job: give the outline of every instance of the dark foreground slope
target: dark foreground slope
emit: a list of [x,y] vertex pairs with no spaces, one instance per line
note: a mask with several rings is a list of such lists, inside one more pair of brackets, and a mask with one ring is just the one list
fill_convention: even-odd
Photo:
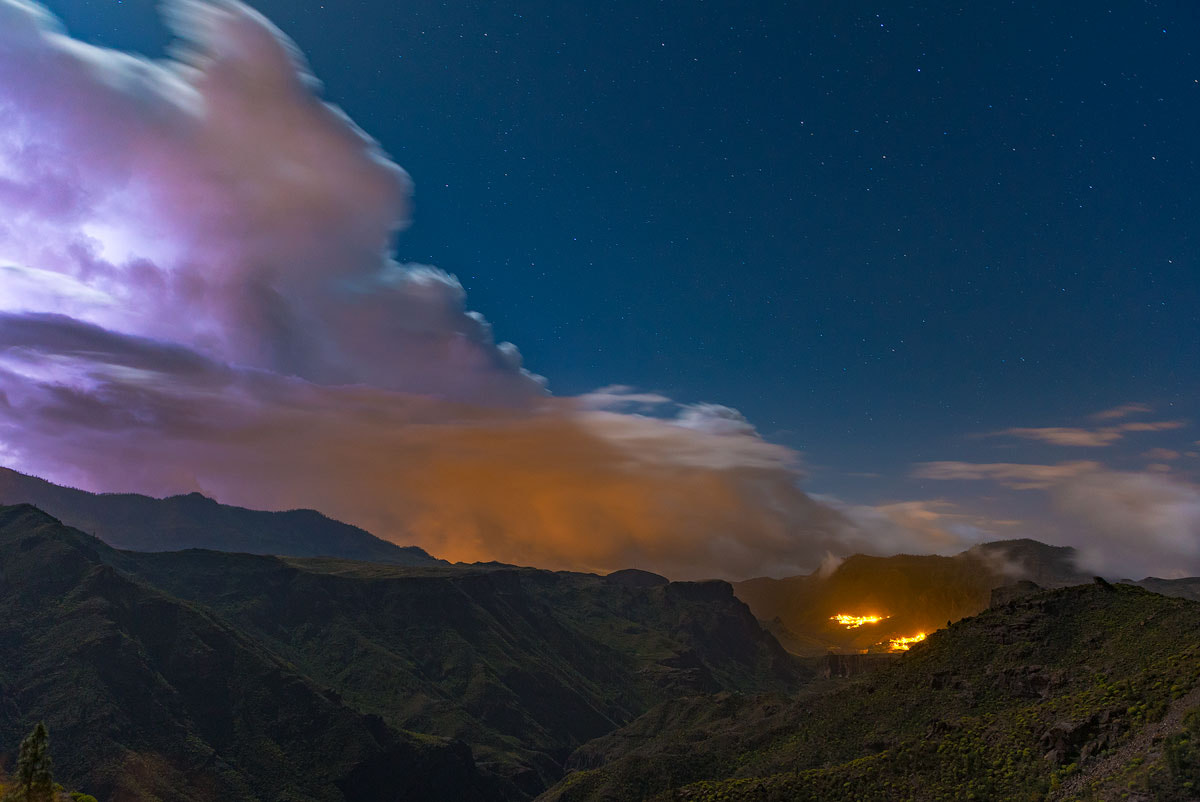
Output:
[[376,537],[361,529],[329,518],[312,510],[265,512],[220,504],[198,493],[161,499],[133,494],[95,494],[61,486],[0,467],[0,504],[33,504],[68,525],[95,536],[116,548],[154,552],[200,548],[234,552],[299,556],[329,556],[402,565],[430,565],[442,563],[418,547],[402,547]]
[[547,802],[638,799],[737,800],[1196,799],[1187,783],[1200,780],[1200,611],[1200,603],[1153,594],[1135,586],[1096,583],[1038,594],[992,609],[935,634],[880,672],[850,680],[824,682],[797,696],[693,698],[666,703],[627,727],[582,748],[571,760],[576,770],[542,798]]
[[496,794],[478,774],[465,745],[402,733],[350,707],[214,616],[138,582],[111,565],[112,549],[29,506],[0,508],[0,743],[14,746],[36,721],[45,720],[53,733],[56,769],[61,780],[109,802],[153,800],[290,800],[300,802],[410,798],[487,800]]
[[602,577],[496,566],[409,568],[332,560],[309,560],[199,551],[149,554],[118,551],[29,507],[0,508],[0,743],[12,748],[39,718],[50,724],[62,779],[105,800],[226,800],[525,799],[560,778],[567,755],[587,741],[628,723],[657,704],[688,693],[794,691],[811,675],[757,624],[726,582],[674,583],[637,571]]
[[627,571],[606,577],[491,565],[412,569],[333,561],[285,560],[203,552],[173,554],[121,554],[121,568],[171,593],[202,605],[320,683],[334,689],[357,710],[378,714],[393,726],[462,739],[470,744],[479,762],[507,780],[518,793],[535,795],[561,776],[567,755],[584,743],[629,722],[658,703],[681,695],[734,691],[753,693],[797,688],[811,675],[764,631],[726,582],[672,583],[649,573]]

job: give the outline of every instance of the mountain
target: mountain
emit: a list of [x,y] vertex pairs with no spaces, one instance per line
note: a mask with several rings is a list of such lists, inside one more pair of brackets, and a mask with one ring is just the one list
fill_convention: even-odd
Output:
[[672,583],[651,573],[626,571],[605,577],[493,565],[406,568],[330,560],[283,559],[204,552],[172,554],[119,554],[119,568],[173,595],[203,607],[364,712],[376,714],[393,726],[461,739],[469,744],[482,766],[504,778],[521,795],[533,796],[561,777],[566,757],[582,744],[633,720],[657,703],[677,696],[724,691],[755,693],[796,689],[813,673],[778,646],[724,582]]
[[164,594],[114,568],[109,561],[116,553],[98,540],[71,529],[30,506],[0,508],[0,743],[14,746],[38,719],[46,721],[52,732],[58,778],[109,802],[171,799],[244,801],[270,799],[312,802],[405,798],[483,801],[496,798],[494,787],[478,773],[464,744],[401,732],[347,704],[211,614]]
[[820,681],[793,695],[690,697],[664,703],[621,730],[588,743],[570,758],[571,773],[538,802],[586,802],[623,799],[684,800],[811,800],[1114,799],[1195,800],[1200,763],[1200,603],[1157,595],[1137,587],[1099,582],[1033,594],[952,624],[868,675]]
[[1190,599],[1196,601],[1200,601],[1200,577],[1195,577],[1176,579],[1163,579],[1151,577],[1135,582],[1126,580],[1126,584],[1135,584],[1146,589],[1163,595]]
[[[905,555],[882,557],[855,555],[846,559],[831,572],[779,579],[761,578],[735,583],[735,592],[789,649],[798,654],[820,655],[831,649],[850,652],[865,650],[887,651],[891,638],[909,637],[943,628],[949,622],[979,613],[990,604],[992,590],[1020,579],[1031,580],[1041,587],[1058,587],[1090,581],[1090,576],[1076,570],[1074,549],[1050,546],[1031,540],[1013,540],[980,545],[952,557]],[[840,614],[879,619],[851,627],[833,619]]]
[[313,510],[265,512],[220,504],[198,493],[161,499],[133,494],[95,494],[61,486],[0,467],[0,504],[32,504],[74,528],[92,534],[116,548],[152,552],[197,548],[256,554],[275,554],[304,557],[328,556],[401,565],[430,565],[442,563],[418,547],[402,547],[376,537],[361,529],[329,518]]
[[165,554],[118,551],[28,506],[0,508],[0,743],[14,746],[39,718],[50,724],[61,779],[108,802],[162,799],[219,800],[529,799],[559,779],[570,752],[672,698],[713,692],[790,693],[812,678],[813,670],[781,649],[724,582],[674,583],[645,572],[625,571],[605,577],[491,565],[398,566],[323,558],[287,558],[193,550]]

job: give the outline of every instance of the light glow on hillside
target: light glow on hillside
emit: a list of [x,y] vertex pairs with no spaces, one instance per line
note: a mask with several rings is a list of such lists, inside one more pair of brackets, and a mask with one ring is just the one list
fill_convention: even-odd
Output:
[[840,625],[844,626],[848,629],[855,629],[870,624],[876,624],[891,616],[884,616],[872,615],[858,616],[846,614],[836,614],[829,619],[835,621]]
[[893,652],[906,651],[910,649],[911,645],[918,643],[926,639],[927,633],[921,632],[913,636],[892,638],[889,642],[889,650]]

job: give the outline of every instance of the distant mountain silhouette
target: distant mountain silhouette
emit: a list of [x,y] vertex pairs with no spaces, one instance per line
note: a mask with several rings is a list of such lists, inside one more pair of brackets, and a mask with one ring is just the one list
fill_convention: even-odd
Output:
[[95,494],[62,486],[0,467],[0,504],[32,504],[78,530],[94,535],[115,548],[150,552],[173,551],[195,548],[244,553],[308,557],[326,556],[410,566],[443,564],[416,546],[400,546],[378,538],[363,529],[331,519],[313,510],[266,512],[221,504],[198,493],[161,499],[135,494]]

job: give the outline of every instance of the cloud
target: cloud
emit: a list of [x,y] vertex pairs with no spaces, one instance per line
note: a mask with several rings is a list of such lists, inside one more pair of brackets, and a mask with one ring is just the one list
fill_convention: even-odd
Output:
[[1161,448],[1154,448],[1142,453],[1141,457],[1151,460],[1169,462],[1183,458],[1183,453],[1171,449]]
[[1090,416],[1091,420],[1104,421],[1118,420],[1138,414],[1147,414],[1153,411],[1151,407],[1143,403],[1138,403],[1129,403],[1095,413]]
[[916,464],[911,474],[915,478],[939,480],[995,480],[1015,489],[1045,489],[1065,480],[1085,473],[1101,469],[1100,463],[1089,461],[1062,462],[1055,465],[1004,463],[978,463],[943,461]]
[[400,541],[417,543],[455,560],[498,559],[526,564],[605,571],[623,565],[649,565],[675,576],[785,574],[812,570],[828,552],[845,553],[858,533],[839,512],[800,493],[791,467],[795,454],[745,431],[695,425],[688,409],[676,420],[601,412],[576,413],[573,400],[546,398],[531,410],[461,404],[363,386],[325,386],[252,368],[236,368],[156,341],[120,335],[66,318],[0,316],[0,382],[8,396],[0,411],[0,440],[10,445],[19,467],[77,485],[167,493],[197,486],[231,503],[277,507],[314,506]]
[[1134,422],[1123,424],[1119,427],[1121,432],[1152,432],[1171,431],[1186,427],[1188,425],[1186,421],[1175,420],[1175,421],[1141,422]]
[[178,40],[167,60],[154,61],[74,41],[45,9],[27,0],[0,0],[0,454],[8,465],[78,487],[166,494],[201,489],[225,502],[269,508],[314,507],[400,542],[413,542],[451,560],[483,559],[601,571],[636,565],[680,577],[807,573],[828,557],[863,550],[941,548],[948,536],[915,509],[883,511],[878,518],[805,495],[797,453],[764,440],[738,411],[716,404],[677,404],[665,396],[615,385],[578,398],[553,398],[510,343],[497,342],[485,318],[469,310],[461,283],[436,267],[401,263],[392,257],[392,237],[409,223],[410,178],[341,111],[320,99],[320,87],[292,42],[260,15],[234,0],[171,0],[164,9]]
[[914,477],[941,480],[993,480],[1015,489],[1046,491],[1053,507],[1072,524],[1062,530],[1063,543],[1079,548],[1083,565],[1111,576],[1138,578],[1148,575],[1176,577],[1200,574],[1200,487],[1166,475],[1162,471],[1130,472],[1114,471],[1098,463],[1082,461],[1054,465],[946,462],[923,463],[914,467]]
[[316,97],[319,86],[292,43],[256,12],[236,2],[168,2],[167,20],[179,38],[170,61],[155,62],[69,40],[45,10],[31,3],[2,0],[0,14],[0,263],[8,266],[1,308],[13,311],[51,310],[130,333],[176,341],[233,362],[329,383],[365,383],[414,392],[464,398],[480,390],[515,401],[544,392],[540,381],[523,370],[515,347],[494,342],[489,324],[466,309],[463,289],[453,277],[432,267],[394,263],[388,256],[393,233],[408,224],[409,176],[339,110]]
[[934,553],[946,555],[956,554],[973,545],[997,539],[993,527],[1012,525],[1011,521],[993,522],[959,511],[953,503],[943,500],[929,500],[897,502],[875,506],[851,505],[824,496],[822,500],[839,510],[850,520],[856,530],[866,536],[857,551],[865,553],[885,555],[904,553]]
[[996,432],[991,436],[1007,436],[1040,441],[1055,445],[1085,447],[1100,447],[1107,446],[1121,439],[1123,435],[1119,428],[1107,428],[1099,430],[1059,427],[1035,428],[1021,428],[1017,427]]
[[1200,487],[1162,475],[1132,472],[1101,471],[1080,476],[1056,489],[1053,500],[1058,509],[1088,526],[1081,552],[1086,563],[1096,570],[1135,579],[1153,575],[1175,578],[1200,574]]
[[1007,436],[1039,441],[1054,445],[1077,447],[1103,447],[1108,446],[1124,438],[1127,433],[1136,432],[1155,432],[1175,430],[1187,426],[1186,421],[1129,422],[1095,429],[1064,427],[1028,428],[1016,427],[992,433],[987,436]]
[[610,385],[576,397],[577,401],[582,408],[588,409],[614,411],[636,411],[651,412],[673,403],[669,397],[658,393],[637,392],[636,388],[624,385]]

